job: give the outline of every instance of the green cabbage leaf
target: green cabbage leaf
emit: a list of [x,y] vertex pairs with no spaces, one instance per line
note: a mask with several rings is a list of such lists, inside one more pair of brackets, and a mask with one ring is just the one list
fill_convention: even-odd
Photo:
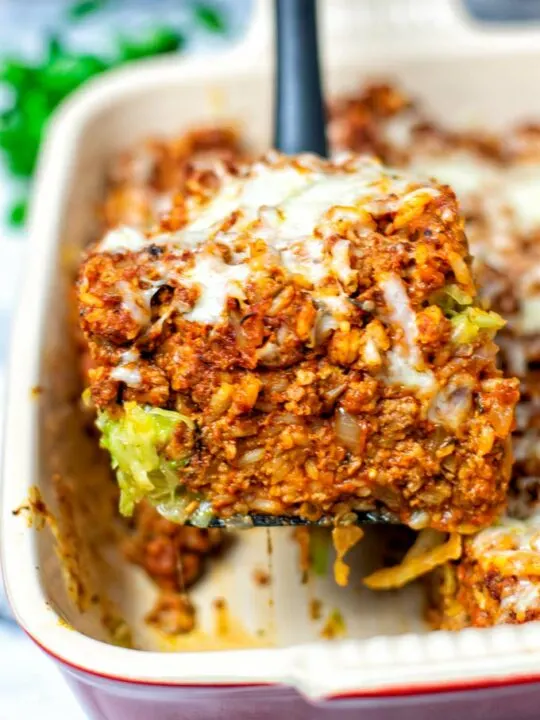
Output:
[[145,498],[166,518],[179,524],[188,521],[201,527],[207,527],[213,515],[210,504],[181,487],[181,471],[190,461],[189,455],[179,459],[169,459],[165,451],[180,423],[186,424],[190,429],[194,429],[194,422],[186,416],[174,411],[126,402],[118,416],[113,416],[105,411],[98,413],[96,424],[101,433],[100,445],[110,453],[112,467],[116,474],[120,492],[120,513],[130,517],[136,504]]

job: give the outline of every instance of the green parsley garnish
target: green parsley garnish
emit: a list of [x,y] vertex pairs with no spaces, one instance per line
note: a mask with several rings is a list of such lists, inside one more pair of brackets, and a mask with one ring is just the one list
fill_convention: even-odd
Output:
[[75,21],[94,13],[103,8],[106,3],[106,0],[80,0],[72,5],[71,6],[68,11],[68,18]]
[[[134,60],[180,51],[185,47],[188,38],[187,31],[160,25],[134,37],[125,35],[117,36],[115,50],[111,55],[102,56],[91,53],[73,51],[63,43],[56,32],[49,37],[42,61],[32,62],[15,57],[0,58],[0,83],[10,90],[11,103],[0,115],[0,151],[11,174],[29,183],[34,171],[42,139],[51,115],[62,101],[87,81],[105,71]],[[207,32],[218,33],[227,31],[223,13],[210,3],[196,2],[192,4],[191,26],[194,22]],[[106,0],[80,0],[69,7],[69,17],[73,20],[79,20],[104,7]],[[8,211],[8,220],[14,227],[24,223],[26,200],[20,197]]]
[[225,33],[227,29],[225,18],[222,12],[212,5],[204,2],[197,2],[194,7],[194,15],[196,20],[207,30],[214,33]]

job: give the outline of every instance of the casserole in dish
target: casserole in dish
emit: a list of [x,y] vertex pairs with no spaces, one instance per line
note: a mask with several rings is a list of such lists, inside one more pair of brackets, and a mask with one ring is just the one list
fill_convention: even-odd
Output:
[[[71,102],[56,120],[42,158],[31,221],[31,259],[13,340],[4,472],[3,543],[6,585],[18,619],[30,635],[59,661],[93,717],[178,717],[188,712],[195,717],[244,716],[271,717],[282,711],[293,717],[352,716],[363,708],[366,717],[418,717],[433,712],[435,701],[450,718],[463,711],[469,717],[523,715],[538,697],[536,684],[540,657],[540,631],[536,625],[426,634],[422,619],[422,593],[415,587],[383,596],[353,587],[338,590],[324,579],[313,589],[301,584],[288,537],[272,532],[272,584],[254,587],[250,571],[266,559],[266,532],[254,530],[241,537],[223,566],[203,580],[193,592],[205,628],[213,623],[212,604],[217,595],[226,597],[232,615],[250,630],[250,649],[238,632],[229,634],[228,643],[237,649],[215,648],[203,637],[196,654],[180,644],[171,646],[148,632],[140,621],[152,590],[141,575],[125,568],[114,555],[103,557],[94,524],[86,522],[80,549],[83,562],[66,570],[70,580],[81,590],[75,605],[66,593],[50,535],[29,530],[13,510],[25,503],[34,484],[60,519],[51,490],[51,478],[74,478],[87,493],[73,497],[69,517],[91,516],[103,488],[94,441],[89,442],[73,414],[73,395],[77,387],[75,350],[68,345],[66,298],[78,252],[93,234],[95,204],[101,196],[106,164],[114,152],[144,137],[171,133],[206,121],[234,120],[253,148],[268,147],[271,91],[264,18],[267,3],[260,3],[256,30],[243,46],[214,62],[206,58],[154,62],[104,78]],[[532,65],[539,58],[534,48],[537,37],[498,32],[489,37],[461,23],[452,3],[441,3],[432,20],[440,30],[413,36],[414,28],[392,2],[394,15],[358,16],[358,24],[374,22],[360,49],[356,37],[344,34],[327,45],[328,91],[333,95],[351,91],[368,73],[395,78],[457,124],[503,122],[540,114]],[[351,639],[320,643],[320,625],[314,625],[305,610],[314,591],[328,613],[338,605]],[[331,4],[330,32],[345,33],[348,15],[340,4]],[[118,646],[124,637],[118,618],[126,619],[139,651]],[[377,563],[364,551],[352,560],[364,575]],[[116,633],[117,646],[112,644],[103,622]],[[80,526],[76,522],[71,534],[81,541]],[[77,577],[82,565],[87,577]]]

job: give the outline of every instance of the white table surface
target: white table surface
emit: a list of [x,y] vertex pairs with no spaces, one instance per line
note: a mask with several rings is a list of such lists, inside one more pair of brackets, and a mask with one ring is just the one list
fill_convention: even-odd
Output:
[[[0,57],[10,52],[31,57],[39,54],[47,28],[61,26],[69,41],[77,47],[93,49],[110,47],[111,27],[138,29],[156,25],[156,17],[160,24],[174,24],[186,16],[190,0],[109,0],[106,9],[92,16],[76,27],[68,27],[62,20],[70,0],[0,0]],[[0,720],[84,720],[84,716],[55,666],[20,630],[11,617],[0,583]],[[0,161],[0,433],[3,425],[5,374],[5,364],[9,335],[9,328],[27,250],[24,232],[16,232],[2,224],[6,209],[17,190],[16,184],[6,174]],[[240,33],[249,15],[251,0],[216,0],[228,9],[233,36]],[[217,44],[229,42],[219,37],[210,39],[201,33],[194,33],[190,51],[204,51],[210,42]],[[0,107],[2,103],[2,94],[0,90]]]

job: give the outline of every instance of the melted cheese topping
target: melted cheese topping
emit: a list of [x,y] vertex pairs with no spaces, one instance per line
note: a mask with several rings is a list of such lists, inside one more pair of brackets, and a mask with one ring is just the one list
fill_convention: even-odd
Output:
[[[377,162],[370,159],[360,159],[351,169],[313,170],[308,164],[279,168],[263,163],[256,164],[245,178],[227,179],[217,195],[188,226],[181,235],[180,242],[188,236],[191,247],[196,234],[208,238],[214,233],[216,241],[223,242],[219,226],[234,212],[234,224],[228,229],[229,243],[244,233],[263,239],[273,251],[277,252],[284,269],[294,275],[300,275],[315,287],[323,283],[327,277],[334,276],[344,285],[354,280],[355,273],[350,264],[350,242],[340,239],[329,249],[325,246],[324,235],[332,216],[332,222],[346,218],[349,222],[364,223],[371,220],[367,213],[382,213],[399,208],[417,189],[407,192],[412,183],[408,176],[384,169]],[[223,305],[226,298],[228,284],[215,291],[210,286],[210,277],[215,280],[214,275],[197,274],[203,297],[212,297],[211,311],[187,315],[194,321],[217,322],[219,300]],[[226,270],[221,267],[229,279],[244,280],[247,276],[237,269]],[[340,301],[338,313],[343,314],[344,306]],[[437,196],[438,192],[435,188],[425,188]]]
[[507,555],[519,550],[530,551],[536,553],[540,552],[540,515],[535,515],[524,521],[507,518],[502,518],[496,526],[488,528],[478,533],[472,542],[474,554],[480,559],[489,561],[490,558]]
[[273,244],[277,247],[288,245],[291,239],[310,236],[328,211],[335,206],[357,207],[361,204],[367,209],[372,202],[387,196],[394,206],[397,198],[389,198],[390,195],[403,196],[412,182],[410,176],[385,169],[372,159],[360,159],[352,170],[344,172],[314,170],[306,166],[288,166],[281,168],[262,163],[256,163],[246,177],[227,179],[217,195],[188,227],[193,231],[208,230],[235,212],[240,212],[240,216],[234,226],[237,231],[245,230],[250,224],[259,219],[261,208],[275,208],[276,213],[267,215],[265,219],[275,234]]
[[140,371],[136,368],[128,368],[124,366],[115,367],[111,372],[111,378],[124,383],[131,387],[136,387],[140,385],[142,379]]
[[498,175],[494,166],[473,154],[462,151],[457,151],[446,154],[436,155],[420,155],[412,160],[410,166],[414,171],[436,179],[440,182],[450,185],[461,200],[467,200],[469,195],[485,192],[487,187],[495,184],[498,180]]
[[101,241],[99,245],[99,251],[105,253],[137,252],[145,248],[148,244],[148,240],[144,234],[133,228],[125,226],[121,226],[109,231]]
[[[383,168],[377,161],[367,158],[349,158],[340,164],[322,162],[310,155],[292,159],[270,156],[267,160],[256,163],[239,176],[223,175],[221,187],[209,203],[201,207],[197,198],[188,198],[189,223],[181,231],[147,238],[137,231],[123,227],[106,235],[97,251],[113,253],[139,251],[152,244],[165,245],[170,249],[167,269],[154,264],[152,280],[141,277],[143,290],[135,292],[125,282],[120,289],[124,306],[141,326],[149,321],[151,300],[156,291],[171,278],[186,286],[196,288],[199,295],[194,306],[185,310],[176,308],[193,322],[216,324],[222,317],[229,297],[244,298],[242,287],[256,271],[251,260],[251,247],[254,242],[263,242],[284,272],[302,277],[313,288],[312,293],[317,301],[322,294],[329,311],[341,318],[352,308],[343,299],[355,285],[357,272],[354,268],[352,243],[342,236],[352,223],[356,232],[373,232],[375,216],[398,210],[415,201],[419,192],[430,197],[439,196],[439,190],[423,183],[419,186],[408,175]],[[395,321],[408,323],[406,352],[397,355],[393,362],[395,375],[414,385],[430,384],[428,376],[418,372],[419,356],[410,333],[410,307],[405,293],[396,298]],[[176,250],[192,252],[192,260],[179,255]],[[409,310],[399,311],[397,307],[404,299]],[[328,279],[333,288],[328,292]],[[227,248],[225,255],[219,246]]]
[[432,371],[422,369],[423,359],[417,344],[418,330],[416,324],[416,316],[411,306],[405,286],[398,276],[393,274],[388,274],[379,280],[379,285],[382,289],[389,314],[390,321],[402,332],[402,340],[397,342],[388,354],[389,368],[389,380],[394,383],[421,388],[427,391],[434,389],[435,381]]
[[122,304],[125,310],[127,310],[132,317],[139,325],[144,326],[147,324],[150,318],[150,307],[144,296],[134,291],[128,283],[124,281],[120,281],[117,286],[122,298]]
[[512,209],[518,230],[522,232],[529,232],[540,228],[540,167],[536,165],[515,166],[504,175],[504,196],[508,206]]
[[502,621],[509,619],[511,615],[515,614],[518,620],[523,620],[528,610],[537,610],[540,606],[540,584],[526,579],[520,579],[515,586],[506,589],[501,600],[499,619]]
[[[249,274],[249,265],[228,265],[214,255],[197,255],[194,268],[184,273],[183,279],[186,284],[195,283],[201,292],[195,306],[184,316],[189,320],[202,323],[214,323],[219,319],[225,305],[228,296],[234,295],[236,297],[243,292],[238,283],[245,282]],[[236,291],[234,294],[234,286],[236,286]]]
[[540,552],[540,515],[535,515],[525,521],[503,518],[497,526],[482,531],[476,535],[472,542],[472,552],[486,573],[494,569],[509,578],[509,582],[504,585],[498,615],[498,621],[503,622],[515,617],[518,621],[525,621],[528,610],[538,612],[540,603],[540,577],[538,577],[538,560]]
[[130,387],[138,387],[142,380],[141,371],[134,365],[139,361],[140,357],[139,353],[133,350],[122,353],[118,366],[111,371],[111,378],[124,383]]
[[519,321],[519,331],[525,334],[534,334],[540,332],[540,296],[536,296],[525,298],[522,302],[522,312]]

